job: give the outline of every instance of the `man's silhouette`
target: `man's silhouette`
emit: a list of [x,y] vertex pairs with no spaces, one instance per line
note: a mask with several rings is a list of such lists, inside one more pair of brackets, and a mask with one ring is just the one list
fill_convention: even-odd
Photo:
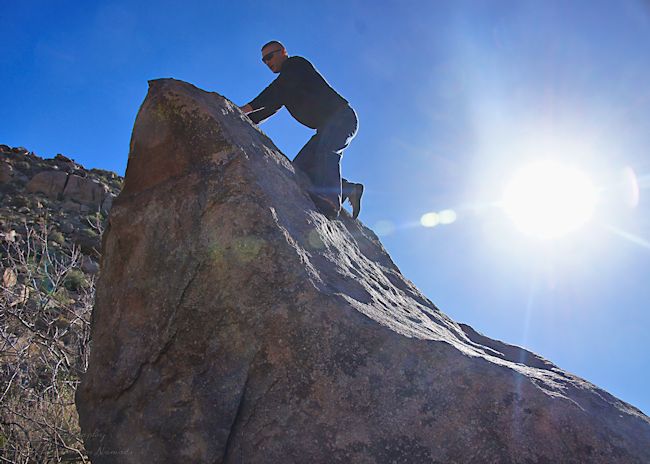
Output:
[[359,215],[363,184],[351,183],[340,177],[340,161],[344,150],[356,134],[358,127],[358,122],[356,114],[347,101],[332,88],[308,60],[298,56],[289,57],[284,46],[279,41],[270,41],[262,47],[262,60],[278,77],[252,101],[241,108],[256,124],[276,113],[284,105],[292,116],[305,126],[316,129],[316,133],[299,152],[293,161],[293,165],[305,173],[311,181],[312,187],[310,194],[317,207],[330,218],[337,218],[343,202],[348,197],[352,206],[354,219]]

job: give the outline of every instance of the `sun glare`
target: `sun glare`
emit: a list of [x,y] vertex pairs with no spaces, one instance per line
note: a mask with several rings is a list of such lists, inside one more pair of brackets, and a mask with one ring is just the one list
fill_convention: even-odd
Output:
[[591,218],[595,208],[597,196],[593,183],[584,173],[574,168],[551,161],[542,161],[528,165],[518,171],[507,185],[504,191],[502,202],[504,208],[519,230],[527,234],[543,239],[557,238],[579,228]]

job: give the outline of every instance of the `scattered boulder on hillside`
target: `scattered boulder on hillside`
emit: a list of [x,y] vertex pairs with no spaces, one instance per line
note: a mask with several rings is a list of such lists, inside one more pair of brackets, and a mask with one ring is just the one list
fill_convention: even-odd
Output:
[[227,99],[180,81],[165,79],[150,82],[149,92],[136,118],[124,188],[114,203],[103,242],[102,263],[92,323],[92,349],[89,368],[76,394],[84,441],[94,464],[158,462],[225,463],[650,463],[650,419],[634,407],[528,351],[493,340],[449,319],[400,273],[374,233],[344,212],[340,220],[329,220],[316,211],[288,159]]
[[84,256],[82,260],[81,266],[81,270],[86,273],[89,274],[97,274],[99,271],[99,264],[94,260],[88,256]]
[[33,193],[40,192],[53,199],[63,198],[63,200],[70,200],[80,204],[86,204],[97,210],[101,209],[104,201],[109,191],[108,186],[96,180],[74,174],[69,174],[63,171],[57,170],[38,172],[29,182],[26,187],[27,191]]
[[26,190],[31,193],[42,193],[50,198],[57,199],[63,192],[68,176],[65,172],[57,171],[45,171],[37,174],[30,180],[26,187]]
[[101,183],[92,179],[81,177],[75,174],[70,174],[62,194],[64,199],[70,199],[77,202],[90,205],[94,207],[94,209],[100,209],[108,192],[108,187]]
[[68,173],[72,173],[76,171],[80,168],[73,160],[61,154],[57,154],[54,158],[56,168]]
[[13,167],[8,163],[4,161],[0,161],[0,183],[6,183],[11,181],[13,177]]

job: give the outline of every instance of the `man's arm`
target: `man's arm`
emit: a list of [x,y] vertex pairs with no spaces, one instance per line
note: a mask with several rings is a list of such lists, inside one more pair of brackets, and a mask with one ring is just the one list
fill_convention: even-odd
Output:
[[239,108],[242,110],[256,125],[276,113],[282,106],[282,89],[283,80],[277,78],[254,99],[249,103]]
[[269,117],[276,113],[280,109],[280,105],[276,107],[266,107],[255,110],[246,115],[256,124],[258,124]]
[[258,124],[269,117],[276,113],[281,107],[271,108],[261,108],[254,110],[250,104],[246,104],[246,105],[238,107],[256,124]]

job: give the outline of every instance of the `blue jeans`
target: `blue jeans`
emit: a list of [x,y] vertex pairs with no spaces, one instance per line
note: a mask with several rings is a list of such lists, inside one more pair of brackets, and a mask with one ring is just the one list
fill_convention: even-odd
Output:
[[341,179],[340,162],[344,150],[349,144],[356,134],[358,129],[358,121],[356,113],[349,105],[345,105],[330,117],[325,125],[317,129],[317,131],[294,158],[292,164],[306,174],[312,184],[310,193],[318,207],[332,208],[328,212],[338,215],[341,207],[343,182],[343,198],[348,196],[347,187],[349,183],[346,179]]

